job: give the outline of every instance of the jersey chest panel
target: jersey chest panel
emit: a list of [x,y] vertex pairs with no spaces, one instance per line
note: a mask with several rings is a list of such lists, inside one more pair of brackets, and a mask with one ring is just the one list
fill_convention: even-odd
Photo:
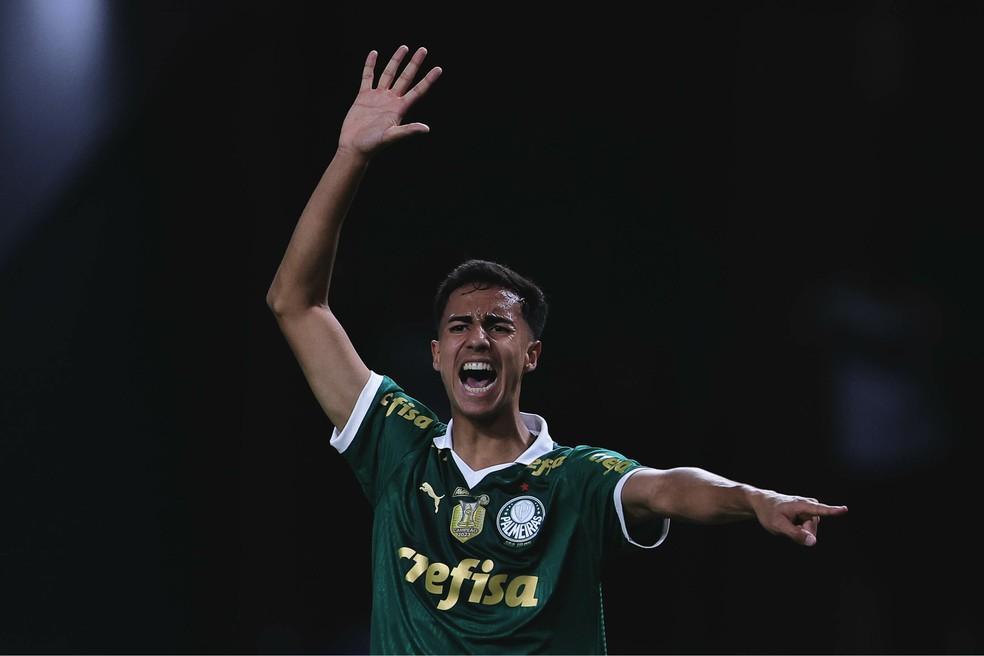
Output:
[[432,447],[409,457],[386,487],[374,524],[380,561],[388,561],[394,584],[423,604],[466,620],[483,621],[495,610],[512,614],[535,613],[547,603],[567,559],[567,548],[573,542],[578,520],[562,472],[542,467],[517,464],[490,473],[470,488],[448,449]]

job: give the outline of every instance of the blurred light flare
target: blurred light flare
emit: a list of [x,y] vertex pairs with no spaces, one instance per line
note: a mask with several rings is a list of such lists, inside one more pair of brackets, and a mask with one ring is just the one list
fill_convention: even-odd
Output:
[[111,18],[106,0],[22,0],[3,3],[0,7],[0,114],[3,138],[0,153],[5,173],[0,182],[0,195],[4,202],[3,219],[0,223],[0,263],[4,262],[17,245],[32,233],[38,221],[71,182],[73,175],[107,133],[119,99],[110,39]]

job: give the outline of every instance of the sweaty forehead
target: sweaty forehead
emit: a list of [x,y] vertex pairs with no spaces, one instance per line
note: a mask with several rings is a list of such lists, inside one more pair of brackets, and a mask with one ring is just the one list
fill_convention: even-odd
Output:
[[497,287],[478,289],[471,285],[466,285],[453,291],[449,297],[445,313],[445,319],[453,315],[467,315],[479,317],[489,314],[495,314],[505,316],[517,320],[522,316],[521,296],[512,291]]

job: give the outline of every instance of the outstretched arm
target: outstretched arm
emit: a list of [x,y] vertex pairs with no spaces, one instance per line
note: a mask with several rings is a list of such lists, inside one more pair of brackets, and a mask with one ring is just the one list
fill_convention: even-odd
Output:
[[626,520],[630,526],[642,524],[661,516],[702,523],[723,523],[745,519],[756,518],[765,529],[774,534],[780,534],[806,546],[815,545],[820,516],[836,516],[847,512],[847,506],[831,506],[820,503],[815,499],[781,494],[729,480],[699,468],[684,467],[665,470],[647,469],[633,475],[624,485],[622,499]]
[[328,306],[327,296],[342,224],[371,158],[385,147],[408,136],[429,131],[429,127],[421,123],[400,124],[413,102],[422,97],[442,72],[438,67],[432,68],[415,86],[411,84],[426,54],[426,48],[419,48],[398,78],[399,66],[409,49],[402,45],[394,54],[374,87],[376,51],[370,51],[365,63],[359,92],[342,125],[337,150],[301,215],[266,298],[318,401],[333,424],[340,428],[344,426],[369,376],[369,371]]

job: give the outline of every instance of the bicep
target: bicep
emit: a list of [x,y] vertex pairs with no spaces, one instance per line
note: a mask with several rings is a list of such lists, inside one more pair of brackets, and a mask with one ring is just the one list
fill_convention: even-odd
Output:
[[329,308],[322,306],[312,306],[299,311],[275,315],[281,330],[300,365],[306,379],[316,398],[331,422],[340,429],[345,426],[362,390],[369,378],[370,372],[355,349],[341,325]]
[[668,508],[662,503],[666,498],[666,470],[647,468],[634,473],[625,483],[621,492],[621,498],[626,524],[630,526],[637,526],[651,521],[659,517],[665,517],[669,515]]

